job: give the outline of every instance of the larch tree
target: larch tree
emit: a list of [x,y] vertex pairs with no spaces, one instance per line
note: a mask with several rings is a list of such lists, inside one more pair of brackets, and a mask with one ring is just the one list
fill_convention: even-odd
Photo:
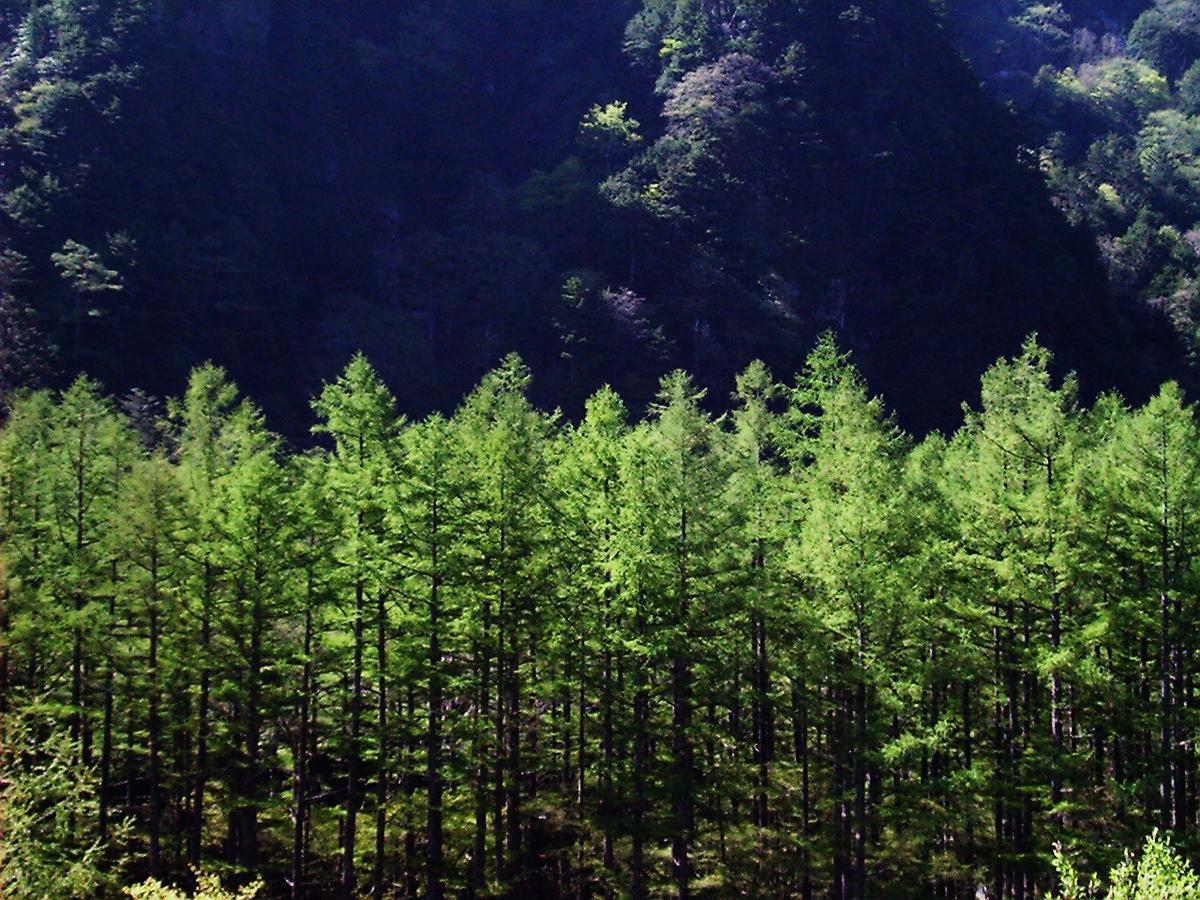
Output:
[[389,775],[387,713],[388,695],[386,659],[389,625],[391,535],[388,528],[384,486],[391,480],[396,463],[396,432],[399,424],[394,399],[366,358],[360,354],[351,361],[340,378],[325,387],[313,405],[321,421],[315,432],[328,435],[332,442],[329,482],[337,498],[342,537],[336,552],[344,581],[353,595],[351,680],[349,704],[349,737],[340,895],[349,898],[357,892],[356,855],[357,813],[362,802],[364,702],[368,693],[364,679],[368,621],[373,618],[376,630],[376,656],[377,698],[375,838],[372,889],[377,895],[383,891],[387,794]]
[[834,764],[833,865],[831,895],[837,897],[863,896],[866,891],[869,835],[875,833],[878,797],[867,795],[879,788],[879,718],[895,656],[903,649],[905,613],[901,563],[904,555],[903,502],[900,465],[906,448],[903,437],[828,336],[813,351],[793,393],[793,404],[808,413],[791,419],[807,424],[802,438],[806,463],[798,476],[806,510],[794,553],[802,577],[814,588],[823,626],[831,635],[834,721],[829,738]]
[[482,887],[485,869],[486,816],[491,808],[493,877],[497,883],[520,884],[526,873],[527,855],[539,853],[539,847],[524,847],[527,825],[521,804],[536,793],[537,780],[526,776],[527,758],[535,753],[541,733],[540,713],[531,693],[543,640],[548,593],[546,473],[553,418],[535,409],[526,397],[531,374],[518,357],[509,356],[475,388],[455,417],[462,433],[468,496],[464,536],[472,574],[471,599],[472,665],[476,686],[476,831],[472,857],[472,885]]

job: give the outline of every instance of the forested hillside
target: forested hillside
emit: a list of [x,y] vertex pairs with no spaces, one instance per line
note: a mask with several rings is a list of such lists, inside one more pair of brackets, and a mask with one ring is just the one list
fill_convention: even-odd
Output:
[[488,375],[451,416],[406,420],[366,359],[358,356],[312,403],[328,450],[288,455],[220,368],[201,367],[161,421],[130,421],[89,380],[20,400],[0,438],[0,532],[6,588],[0,666],[1,889],[7,897],[100,896],[146,876],[189,885],[189,865],[290,896],[810,896],[1033,897],[1057,884],[1050,862],[1055,845],[1085,873],[1108,869],[1157,825],[1187,852],[1197,846],[1196,533],[1190,521],[1200,499],[1200,424],[1173,384],[1136,409],[1109,395],[1086,409],[1035,342],[990,369],[962,429],[916,442],[898,429],[828,338],[793,382],[779,386],[757,362],[739,376],[731,414],[714,421],[685,373],[667,375],[645,417],[633,422],[617,393],[601,389],[575,426],[530,404],[530,372],[514,357]]
[[1200,350],[1200,241],[1200,177],[1195,163],[1200,144],[1200,7],[1194,0],[1090,0],[1058,3],[1006,2],[952,2],[948,4],[959,40],[989,88],[1016,110],[1033,144],[1040,146],[1040,164],[1057,205],[1071,221],[1092,231],[1115,296],[1161,310],[1184,340],[1193,361]]
[[[1090,236],[1053,209],[1017,123],[983,92],[951,43],[956,34],[924,0],[723,2],[666,0],[273,2],[269,0],[105,0],[10,0],[0,5],[0,138],[4,383],[26,383],[32,373],[65,381],[82,368],[120,391],[177,392],[190,367],[211,358],[231,368],[293,439],[307,432],[306,398],[357,349],[370,350],[410,411],[445,410],[506,352],[519,349],[543,374],[543,397],[577,415],[589,390],[612,381],[643,406],[662,372],[681,364],[724,396],[735,372],[756,356],[793,372],[819,333],[833,327],[912,428],[952,427],[979,371],[1036,329],[1091,391],[1116,384],[1141,397],[1177,368],[1168,326],[1121,291],[1110,297]],[[37,332],[58,354],[21,353]]]

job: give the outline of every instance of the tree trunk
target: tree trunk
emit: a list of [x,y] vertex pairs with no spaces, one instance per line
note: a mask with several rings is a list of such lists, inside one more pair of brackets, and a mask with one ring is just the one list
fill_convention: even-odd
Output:
[[[444,859],[443,842],[441,759],[441,727],[443,711],[440,636],[440,577],[438,567],[438,549],[436,538],[431,550],[432,562],[429,614],[430,629],[428,647],[428,696],[429,710],[427,723],[426,740],[427,821],[426,833],[426,895],[429,900],[442,900],[444,895],[443,878]],[[433,507],[433,527],[435,534],[438,527],[436,501]]]
[[509,636],[509,650],[507,668],[507,698],[508,706],[507,719],[508,781],[505,796],[505,811],[507,827],[508,861],[508,875],[518,882],[523,861],[522,837],[520,808],[521,800],[522,770],[519,664],[520,660],[515,613]]
[[[489,705],[489,663],[483,641],[476,641],[474,646],[475,674],[477,693],[474,706],[472,736],[472,756],[476,763],[474,776],[475,804],[475,824],[471,871],[470,893],[474,894],[482,890],[485,882],[486,853],[488,772],[485,751],[484,731],[490,718]],[[484,603],[482,628],[486,639],[488,624],[488,604]]]
[[854,856],[853,895],[858,898],[865,897],[866,877],[865,868],[866,820],[867,724],[867,695],[864,666],[865,660],[865,639],[860,630],[859,641],[859,657],[855,690],[854,712],[855,720],[855,739],[854,762],[855,795]]
[[211,640],[211,598],[213,574],[210,562],[206,559],[204,565],[201,620],[201,651],[202,659],[199,682],[196,773],[189,845],[189,861],[194,868],[198,868],[200,863],[204,817],[204,798],[208,774],[208,759],[210,680],[209,656]]
[[812,894],[810,836],[811,809],[808,708],[805,696],[805,684],[803,680],[793,681],[792,690],[793,720],[793,738],[795,759],[801,768],[801,834],[803,845],[801,850],[802,864],[802,874],[801,893],[803,900],[811,900]]
[[613,783],[612,772],[614,756],[613,685],[613,659],[611,650],[605,647],[602,676],[602,733],[601,740],[603,791],[602,809],[603,825],[603,864],[606,871],[610,873],[616,869],[614,839],[612,824]]
[[415,770],[415,759],[418,740],[416,728],[416,696],[414,683],[410,679],[406,692],[405,701],[402,706],[405,715],[404,744],[404,786],[406,801],[404,845],[405,849],[405,880],[407,896],[416,898],[418,890],[418,871],[415,828],[413,812],[414,806],[413,799],[417,790],[417,778]]
[[309,747],[309,720],[313,673],[312,648],[313,619],[312,614],[312,577],[310,572],[304,629],[304,660],[299,701],[299,722],[293,762],[293,809],[294,813],[291,870],[291,897],[296,900],[305,896],[306,825],[308,817],[308,796],[307,771]]
[[76,480],[75,513],[75,536],[74,540],[75,562],[79,569],[77,576],[78,581],[73,597],[74,613],[73,632],[70,736],[77,749],[82,736],[83,644],[82,616],[85,604],[82,576],[84,540],[84,526],[86,511],[84,496],[84,467],[85,431],[82,421],[78,423],[79,438],[75,469]]
[[343,839],[340,893],[342,900],[352,900],[357,891],[355,868],[355,855],[356,821],[358,802],[359,759],[360,755],[364,628],[364,584],[360,577],[356,582],[355,591],[354,639],[350,707],[350,744],[347,771],[347,788]]
[[150,680],[148,737],[149,767],[149,804],[148,867],[152,878],[161,875],[160,852],[161,810],[159,759],[161,739],[159,671],[158,667],[159,617],[158,576],[158,552],[156,547],[151,553],[151,580],[148,611],[149,643],[148,675]]
[[[647,767],[649,758],[648,729],[649,695],[647,684],[649,661],[642,657],[634,667],[633,677],[634,683],[632,777],[633,783],[630,876],[630,900],[644,900],[646,893],[644,848],[645,840],[646,788]],[[636,629],[639,640],[645,640],[646,626],[643,605],[644,599],[639,596],[636,617]]]
[[[112,650],[116,640],[111,627],[115,619],[117,564],[115,560],[111,563],[111,574],[113,590],[108,599],[108,633],[106,643],[106,666],[104,680],[102,739],[100,770],[100,783],[98,801],[98,829],[101,842],[107,841],[109,808],[111,801],[112,732],[114,699],[115,659]],[[0,642],[5,631],[0,627]]]
[[[691,879],[690,841],[693,819],[691,727],[692,723],[691,671],[686,648],[680,645],[678,636],[671,663],[672,697],[673,816],[673,829],[671,847],[671,864],[678,900],[689,900]],[[690,617],[689,584],[685,558],[681,558],[679,563],[678,628],[686,633]],[[680,517],[679,544],[681,552],[686,552],[688,528],[687,513],[683,512]]]
[[374,897],[382,897],[384,890],[384,862],[385,856],[387,787],[388,781],[387,732],[387,701],[388,697],[386,667],[387,655],[387,615],[384,594],[380,590],[377,601],[377,693],[377,771],[375,823],[375,851],[374,855],[371,892]]
[[1165,589],[1160,595],[1160,645],[1159,668],[1160,734],[1160,781],[1161,827],[1174,828],[1173,774],[1171,746],[1171,698],[1170,679],[1171,657],[1169,630],[1169,600]]

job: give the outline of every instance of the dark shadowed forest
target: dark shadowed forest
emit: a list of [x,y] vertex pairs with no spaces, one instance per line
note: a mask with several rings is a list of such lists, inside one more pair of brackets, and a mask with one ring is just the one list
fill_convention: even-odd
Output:
[[1195,207],[1184,76],[1195,15],[1192,3],[1167,3],[1161,45],[1179,49],[1165,62],[1123,37],[1135,10],[1103,15],[1009,2],[933,6],[925,0],[688,0],[490,0],[323,2],[110,0],[0,3],[0,171],[5,333],[24,336],[0,361],[6,383],[27,383],[31,366],[62,385],[82,369],[119,392],[179,393],[189,368],[211,359],[229,368],[287,436],[302,441],[308,430],[307,399],[359,349],[375,360],[409,412],[446,411],[507,352],[518,350],[540,374],[537,401],[577,416],[592,390],[609,382],[643,408],[662,374],[680,365],[724,397],[751,358],[795,372],[818,335],[832,328],[911,429],[952,428],[981,371],[1035,330],[1090,394],[1114,386],[1143,398],[1179,369],[1191,345]]

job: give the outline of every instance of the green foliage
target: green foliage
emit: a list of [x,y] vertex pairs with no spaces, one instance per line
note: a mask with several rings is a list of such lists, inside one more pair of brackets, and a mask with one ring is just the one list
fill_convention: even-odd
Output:
[[[1111,5],[1102,10],[1089,3],[1061,4],[1062,25],[1075,33],[1069,45],[1031,47],[984,16],[996,5],[983,3],[977,11],[964,6],[953,13],[974,62],[986,73],[1003,72],[991,82],[1001,96],[1022,108],[1042,145],[1042,168],[1058,205],[1071,221],[1088,225],[1095,234],[1113,291],[1124,301],[1146,303],[1163,312],[1194,358],[1198,344],[1196,289],[1197,255],[1188,238],[1200,216],[1200,186],[1194,164],[1198,153],[1196,88],[1200,51],[1200,12],[1193,0],[1160,0],[1152,4],[1125,4],[1117,22]],[[1011,21],[1023,22],[1037,11],[1031,7]]]
[[134,900],[200,900],[255,900],[264,888],[264,884],[260,880],[234,891],[228,891],[223,888],[218,877],[210,873],[202,873],[197,876],[197,886],[194,892],[188,893],[162,884],[154,879],[126,888],[124,894]]
[[1200,52],[1200,12],[1192,0],[1156,0],[1154,6],[1139,17],[1130,31],[1128,39],[1131,52],[1145,59],[1173,80],[1177,78],[1194,63]]
[[1102,880],[1094,878],[1086,885],[1072,862],[1059,845],[1055,847],[1054,866],[1060,881],[1060,892],[1055,896],[1061,900],[1084,900],[1103,897],[1107,900],[1164,900],[1168,898],[1186,899],[1200,897],[1200,879],[1191,866],[1173,847],[1169,836],[1161,836],[1156,829],[1146,840],[1138,856],[1128,852],[1124,861],[1113,869],[1107,878],[1108,888],[1103,887]]
[[[684,371],[671,372],[639,421],[612,388],[595,393],[577,424],[533,405],[531,370],[514,354],[487,375],[454,414],[407,422],[374,367],[360,354],[314,403],[328,447],[291,454],[219,368],[202,366],[145,443],[91,381],[20,398],[0,434],[0,710],[6,730],[0,879],[17,896],[100,896],[133,879],[135,896],[179,896],[179,890],[280,891],[291,881],[308,893],[523,893],[540,883],[557,893],[725,891],[787,897],[824,883],[841,893],[964,893],[986,883],[996,897],[1051,887],[1051,847],[1067,843],[1082,872],[1113,865],[1111,846],[1171,824],[1184,851],[1195,786],[1189,662],[1196,649],[1200,546],[1191,518],[1200,502],[1200,425],[1176,384],[1135,409],[1112,395],[1082,407],[1074,378],[1057,379],[1050,353],[1032,338],[983,374],[979,395],[956,434],[915,441],[900,429],[829,334],[786,389],[758,362],[737,376],[730,412],[714,416],[704,390]],[[1181,862],[1153,846],[1110,876],[1115,896],[1155,896],[1193,889]],[[1092,890],[1060,857],[1060,880],[1068,896]]]
[[586,149],[603,159],[605,172],[611,175],[616,165],[623,162],[642,139],[639,133],[640,123],[627,115],[628,105],[625,101],[615,101],[604,106],[598,105],[592,107],[582,121],[580,127],[582,141]]
[[35,714],[7,714],[0,722],[0,891],[10,898],[89,898],[112,893],[120,874],[120,847],[129,832],[129,823],[122,823],[107,843],[96,830],[96,771],[79,764],[79,748],[62,728],[47,729]]

